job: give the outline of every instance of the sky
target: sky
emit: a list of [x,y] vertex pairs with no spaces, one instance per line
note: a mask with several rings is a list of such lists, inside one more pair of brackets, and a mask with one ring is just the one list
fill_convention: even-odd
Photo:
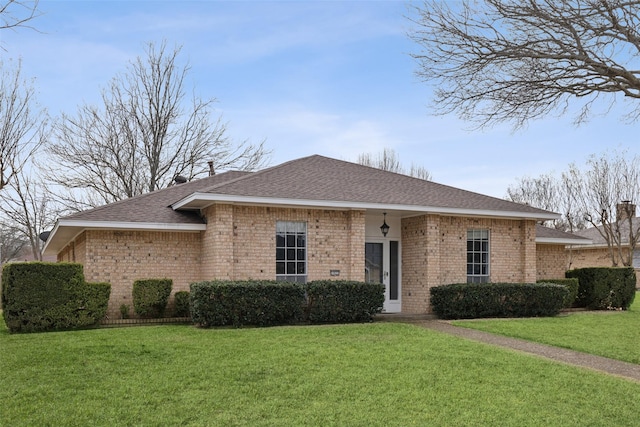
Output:
[[228,125],[228,136],[237,141],[265,142],[271,152],[271,165],[314,154],[355,162],[361,153],[380,153],[384,148],[393,149],[407,169],[412,164],[426,168],[437,182],[497,197],[505,197],[507,188],[520,178],[564,171],[570,163],[582,164],[589,156],[613,149],[626,150],[631,156],[640,154],[638,139],[640,124],[626,124],[621,118],[624,106],[618,104],[608,114],[592,118],[587,124],[575,127],[572,116],[550,117],[530,123],[526,129],[514,131],[508,124],[478,131],[472,123],[460,121],[454,115],[436,116],[429,107],[433,88],[417,79],[417,64],[410,54],[420,50],[408,35],[415,27],[409,18],[416,15],[411,6],[419,3],[403,1],[94,1],[40,0],[41,15],[31,22],[34,29],[0,30],[0,55],[4,63],[21,59],[23,76],[33,78],[40,104],[54,116],[64,113],[74,115],[81,104],[99,105],[101,91],[117,73],[125,72],[130,62],[145,54],[145,44],[167,42],[169,47],[181,46],[180,62],[190,65],[186,88],[204,99],[216,98],[216,111]]

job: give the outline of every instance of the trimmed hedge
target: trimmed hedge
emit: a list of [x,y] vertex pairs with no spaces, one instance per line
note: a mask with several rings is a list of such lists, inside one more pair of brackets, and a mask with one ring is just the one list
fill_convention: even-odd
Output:
[[569,291],[565,299],[563,304],[563,308],[569,308],[573,307],[577,297],[579,287],[579,283],[578,278],[566,278],[562,279],[552,279],[538,280],[537,283],[552,283],[566,286]]
[[565,273],[566,277],[571,278],[577,278],[579,282],[579,289],[576,301],[576,306],[599,310],[610,309],[618,309],[627,310],[632,303],[634,299],[636,291],[636,281],[635,270],[631,267],[598,267],[596,268],[586,268],[571,270]]
[[189,303],[190,295],[188,291],[179,291],[174,294],[175,306],[175,317],[190,317],[190,305]]
[[441,318],[445,319],[499,317],[522,317],[553,316],[558,314],[569,291],[566,286],[549,283],[526,283],[522,284],[504,283],[497,283],[475,284],[462,283],[435,287],[430,290],[431,304],[435,313]]
[[172,287],[172,279],[145,279],[141,280],[136,280],[133,285],[133,300],[134,310],[137,315],[148,318],[157,318],[162,317],[166,308]]
[[245,325],[265,326],[305,322],[318,323],[338,323],[371,321],[373,315],[381,311],[384,300],[384,286],[380,284],[371,284],[349,281],[316,281],[305,284],[273,281],[214,281],[191,284],[190,300],[192,321],[202,326],[225,326],[232,325],[237,327]]
[[382,311],[384,300],[384,285],[377,283],[369,283],[350,281],[328,281],[310,281],[306,286],[307,297],[306,320],[312,323],[338,323],[371,321],[374,315]]
[[110,283],[85,283],[82,264],[62,263],[31,262],[5,264],[2,274],[2,303],[5,322],[10,332],[37,332],[81,328],[95,325],[105,317],[110,293]]
[[248,325],[266,326],[295,323],[302,320],[304,299],[304,289],[302,285],[294,283],[270,281],[212,281],[208,282],[191,283],[190,290],[191,317],[193,322],[203,327],[232,325],[237,327]]

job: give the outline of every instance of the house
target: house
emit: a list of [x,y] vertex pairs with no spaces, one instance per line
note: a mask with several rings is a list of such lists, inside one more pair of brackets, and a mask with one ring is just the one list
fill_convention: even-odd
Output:
[[[609,267],[613,265],[612,254],[618,266],[622,266],[625,259],[629,257],[630,246],[629,241],[630,227],[632,227],[632,234],[637,237],[640,232],[640,219],[636,215],[636,205],[628,201],[623,201],[616,205],[616,216],[609,229],[613,232],[614,236],[610,238],[612,243],[611,248],[605,237],[607,233],[603,225],[589,228],[575,232],[576,236],[589,240],[591,244],[575,244],[567,247],[570,268],[599,267]],[[640,245],[636,245],[631,257],[632,265],[636,271],[637,286],[640,290]],[[620,254],[618,250],[618,246],[615,242],[617,239],[620,243]]]
[[257,172],[226,172],[107,205],[59,219],[46,242],[45,254],[56,254],[58,261],[82,262],[87,281],[112,283],[109,316],[117,316],[121,304],[130,305],[132,284],[136,279],[169,277],[174,281],[174,291],[188,290],[191,282],[215,279],[272,279],[302,282],[321,279],[362,280],[383,282],[386,287],[385,312],[426,313],[430,311],[429,288],[443,284],[465,282],[533,282],[537,279],[563,277],[566,266],[564,248],[576,236],[544,230],[536,222],[558,218],[555,213],[440,184],[326,157],[315,155],[291,161]]

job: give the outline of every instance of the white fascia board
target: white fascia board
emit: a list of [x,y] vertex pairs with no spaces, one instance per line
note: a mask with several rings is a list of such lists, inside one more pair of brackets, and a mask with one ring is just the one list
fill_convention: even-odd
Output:
[[536,238],[535,242],[545,244],[580,245],[589,245],[593,242],[591,240],[583,239],[558,238],[557,238]]
[[44,244],[43,248],[42,249],[42,254],[46,254],[48,249],[49,245],[53,239],[52,238],[58,230],[59,226],[59,220],[58,220],[53,228]]
[[201,231],[206,230],[206,224],[193,224],[171,223],[159,223],[137,222],[109,221],[68,220],[63,219],[58,221],[56,228],[61,227],[71,227],[91,229],[126,229],[149,230],[188,231]]
[[[112,230],[138,230],[161,231],[196,232],[206,230],[206,224],[190,224],[168,223],[152,223],[136,222],[102,221],[72,220],[60,219],[56,224],[49,236],[43,248],[43,253],[47,254],[51,245],[57,245],[58,250],[72,240],[83,230],[91,229]],[[52,250],[56,250],[55,246]],[[60,241],[60,238],[65,240]]]
[[536,219],[537,220],[551,220],[560,218],[560,214],[531,213],[525,212],[470,209],[408,205],[359,202],[333,201],[321,200],[276,198],[253,196],[242,196],[222,194],[202,193],[194,193],[172,205],[173,210],[188,209],[198,209],[217,202],[230,203],[275,205],[339,209],[348,210],[365,210],[370,209],[394,211],[410,211],[418,213],[432,213],[462,216],[479,216]]

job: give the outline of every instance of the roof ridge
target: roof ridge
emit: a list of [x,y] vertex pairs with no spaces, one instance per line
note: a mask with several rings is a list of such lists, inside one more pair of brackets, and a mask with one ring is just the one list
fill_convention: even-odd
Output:
[[315,157],[324,157],[319,155],[312,155],[304,157],[290,160],[271,167],[254,172],[249,172],[245,175],[226,181],[216,184],[212,186],[203,188],[198,192],[210,192],[215,189],[223,187],[227,185],[235,183],[249,178],[258,177],[267,173],[285,166],[298,161]]

